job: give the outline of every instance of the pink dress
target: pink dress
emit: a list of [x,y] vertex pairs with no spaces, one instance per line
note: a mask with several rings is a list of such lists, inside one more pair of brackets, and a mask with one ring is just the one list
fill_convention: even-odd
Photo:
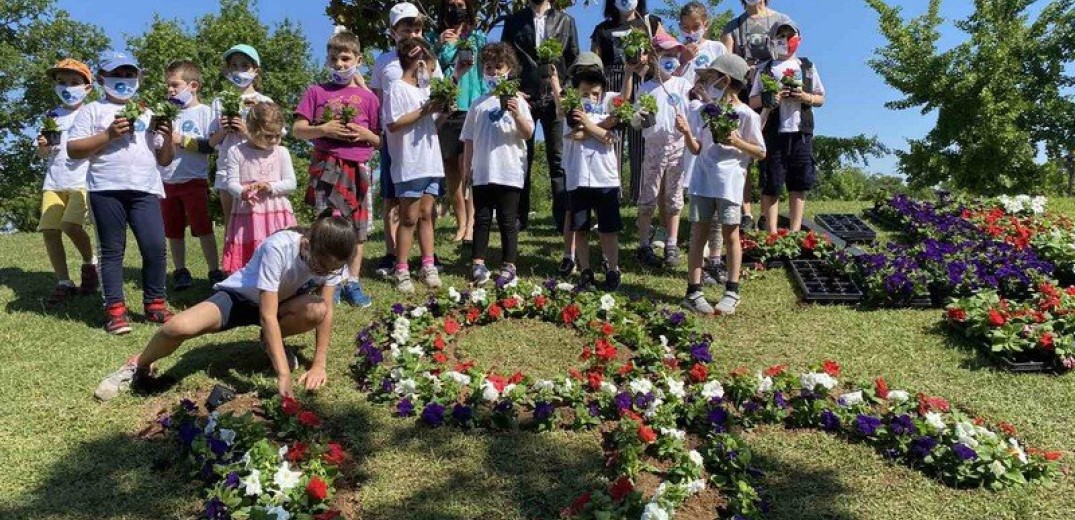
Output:
[[[258,245],[267,237],[278,230],[296,226],[297,222],[287,195],[296,189],[296,179],[290,155],[286,147],[276,146],[270,150],[262,150],[248,141],[230,148],[225,164],[227,188],[235,200],[226,234],[222,266],[223,270],[230,273],[239,270],[249,261]],[[271,189],[268,193],[262,192],[252,200],[243,200],[242,193],[245,186],[258,182],[270,183]]]

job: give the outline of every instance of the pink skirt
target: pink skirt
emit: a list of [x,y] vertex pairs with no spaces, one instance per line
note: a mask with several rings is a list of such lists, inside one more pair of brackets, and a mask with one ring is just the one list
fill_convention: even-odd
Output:
[[222,264],[222,269],[226,272],[231,273],[243,268],[253,255],[258,245],[266,238],[277,231],[297,226],[297,222],[289,203],[285,198],[282,204],[258,204],[253,207],[245,203],[237,204],[232,214],[227,231]]

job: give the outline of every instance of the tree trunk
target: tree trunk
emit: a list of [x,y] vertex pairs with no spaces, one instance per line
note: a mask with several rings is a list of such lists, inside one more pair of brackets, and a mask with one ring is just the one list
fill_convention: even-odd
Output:
[[1075,148],[1069,150],[1065,161],[1068,183],[1067,186],[1067,195],[1070,196],[1075,195]]

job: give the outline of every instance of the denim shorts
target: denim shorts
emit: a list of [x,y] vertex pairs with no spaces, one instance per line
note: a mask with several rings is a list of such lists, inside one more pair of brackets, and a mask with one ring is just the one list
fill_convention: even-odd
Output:
[[689,218],[692,223],[699,222],[712,222],[724,225],[739,225],[742,217],[741,212],[741,205],[725,199],[699,196],[692,196],[690,200]]
[[444,178],[436,177],[423,177],[416,179],[394,184],[394,189],[396,198],[420,198],[425,195],[429,195],[433,197],[440,197]]

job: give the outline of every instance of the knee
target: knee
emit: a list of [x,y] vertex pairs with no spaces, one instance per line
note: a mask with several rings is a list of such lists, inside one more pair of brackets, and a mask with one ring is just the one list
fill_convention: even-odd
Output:
[[156,335],[170,341],[177,341],[182,342],[197,336],[198,332],[192,327],[180,316],[176,316],[163,325],[157,332]]
[[428,218],[428,215],[417,215],[405,214],[401,211],[399,217],[399,222],[401,226],[406,227],[412,227],[417,226],[419,221]]
[[315,301],[312,301],[303,306],[302,313],[303,319],[308,323],[314,325],[321,323],[327,315],[328,311],[328,303],[319,298]]
[[83,232],[83,227],[79,224],[68,222],[63,222],[61,225],[61,229],[63,233],[69,236],[76,235]]
[[41,232],[44,238],[49,241],[57,240],[61,240],[61,230],[57,229],[42,229]]

